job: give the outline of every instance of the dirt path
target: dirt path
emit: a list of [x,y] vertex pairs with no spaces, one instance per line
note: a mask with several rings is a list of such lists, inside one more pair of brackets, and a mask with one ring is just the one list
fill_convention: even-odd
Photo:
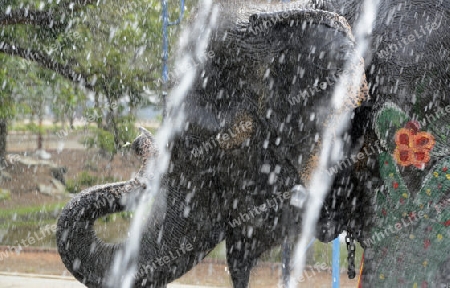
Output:
[[[47,133],[43,135],[43,142],[42,142],[44,150],[71,149],[79,149],[77,150],[85,149],[84,145],[79,142],[85,136],[81,133],[74,133],[67,136],[68,137],[60,138],[53,134]],[[35,151],[37,148],[37,135],[26,132],[18,132],[12,131],[8,134],[7,143],[7,151],[11,153],[12,152]]]
[[[43,275],[27,274],[15,274],[11,275],[7,273],[0,272],[0,287],[5,288],[30,288],[28,287],[37,288],[81,288],[85,287],[85,286],[71,277],[63,277]],[[172,283],[167,286],[169,288],[196,288],[200,286],[179,284],[175,283]],[[217,288],[210,286],[201,286],[201,288]]]
[[[0,271],[12,273],[26,273],[63,276],[71,276],[61,261],[59,255],[54,252],[23,252],[19,254],[10,254],[7,258],[0,261]],[[213,263],[209,260],[199,264],[188,273],[176,281],[176,283],[204,286],[227,287],[232,287],[227,267],[224,263]],[[276,288],[281,275],[281,266],[277,264],[272,264],[264,263],[252,270],[250,288]],[[331,273],[327,272],[318,272],[309,270],[304,272],[304,281],[299,283],[298,287],[319,288],[327,288],[331,287]],[[349,280],[345,273],[341,273],[341,288],[355,288],[357,284],[357,279]]]

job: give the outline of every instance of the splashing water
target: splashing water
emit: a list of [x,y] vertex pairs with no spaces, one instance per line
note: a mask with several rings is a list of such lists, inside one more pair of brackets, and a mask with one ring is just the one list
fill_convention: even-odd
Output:
[[[349,79],[350,75],[346,75],[339,80],[334,93],[331,105],[334,111],[343,111],[336,115],[335,127],[328,127],[324,132],[322,149],[320,153],[319,163],[313,173],[310,188],[315,192],[310,194],[303,219],[302,235],[295,248],[293,260],[294,261],[293,270],[289,283],[289,288],[297,288],[297,283],[296,279],[300,277],[305,265],[305,252],[307,248],[308,241],[314,236],[315,226],[318,220],[323,203],[332,183],[333,175],[329,175],[326,171],[329,166],[333,165],[339,161],[341,152],[333,144],[338,140],[333,140],[334,135],[342,135],[348,126],[353,111],[348,109],[343,109],[347,95],[346,90],[346,83],[354,79]],[[352,67],[358,67],[352,77],[360,77],[364,72],[364,65],[358,65],[361,56],[364,56],[369,46],[369,41],[367,36],[371,34],[373,22],[374,23],[379,0],[365,0],[364,5],[363,12],[355,26],[356,53],[345,65],[345,71]]]
[[[159,151],[158,157],[151,162],[145,175],[152,175],[148,180],[147,187],[152,187],[147,189],[145,194],[142,198],[136,211],[135,216],[130,228],[129,237],[123,250],[116,253],[111,269],[111,278],[108,283],[108,287],[119,287],[117,283],[122,283],[121,287],[126,288],[131,287],[134,283],[134,276],[137,271],[137,261],[139,254],[139,245],[147,220],[154,211],[149,209],[157,196],[164,201],[164,195],[157,195],[160,193],[160,178],[167,170],[170,158],[170,152],[168,149],[168,144],[175,134],[181,131],[184,125],[183,101],[188,91],[194,82],[197,70],[203,64],[196,59],[204,59],[200,56],[205,54],[211,33],[216,25],[216,21],[219,10],[217,6],[212,4],[212,0],[202,0],[198,14],[192,27],[183,33],[180,39],[181,55],[184,55],[177,62],[176,67],[182,76],[179,85],[171,92],[167,107],[169,112],[169,116],[164,122],[159,130],[155,141]],[[197,39],[193,42],[192,35],[199,35]],[[183,67],[189,67],[189,70],[183,71]],[[194,49],[188,47],[194,45]]]

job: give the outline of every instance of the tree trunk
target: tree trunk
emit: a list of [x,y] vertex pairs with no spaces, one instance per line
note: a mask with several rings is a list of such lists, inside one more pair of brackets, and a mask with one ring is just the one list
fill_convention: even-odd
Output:
[[38,150],[42,150],[42,145],[43,147],[42,142],[43,142],[42,131],[42,118],[40,115],[39,120],[38,132],[37,145],[38,147],[37,148]]
[[4,158],[6,154],[7,138],[8,131],[7,130],[8,127],[7,126],[8,124],[7,119],[0,119],[0,160]]
[[115,150],[113,156],[119,149],[119,133],[116,121],[118,119],[115,119],[116,116],[113,110],[111,109],[110,108],[108,112],[110,115],[110,120],[112,125],[114,138],[114,144]]
[[75,128],[73,127],[74,123],[74,119],[75,113],[73,108],[70,108],[68,114],[68,119],[70,128]]

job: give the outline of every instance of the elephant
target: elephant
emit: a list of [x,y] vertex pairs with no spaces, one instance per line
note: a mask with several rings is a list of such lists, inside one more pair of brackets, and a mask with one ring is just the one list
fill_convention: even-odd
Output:
[[[300,197],[292,199],[293,192],[300,193],[307,187],[306,180],[311,172],[320,144],[320,137],[331,114],[327,109],[332,88],[342,73],[355,74],[356,66],[343,72],[344,62],[354,54],[354,40],[349,26],[341,16],[324,11],[302,10],[276,14],[278,21],[266,31],[255,33],[248,25],[260,26],[269,15],[251,18],[251,24],[238,23],[225,12],[208,45],[207,51],[214,51],[215,56],[204,63],[183,103],[187,127],[170,142],[170,169],[161,179],[162,186],[155,199],[152,214],[143,233],[134,287],[162,287],[185,273],[203,258],[221,241],[226,241],[227,259],[234,287],[247,287],[251,268],[262,253],[290,236],[300,234],[303,209]],[[108,273],[115,253],[123,248],[123,243],[102,243],[92,229],[95,220],[105,214],[119,212],[126,208],[128,198],[145,193],[145,168],[141,168],[138,178],[128,181],[92,187],[80,193],[67,204],[58,220],[57,241],[58,250],[66,267],[77,279],[88,287],[107,286]],[[332,208],[327,204],[323,210],[323,224],[317,233],[325,238],[333,238],[348,225],[344,217],[331,217],[335,213],[343,216],[352,211],[351,201],[346,201],[347,195],[335,195],[334,199],[342,198],[342,205]],[[155,152],[142,143],[153,142],[143,129],[140,135],[133,143],[134,150],[147,162]],[[356,82],[349,81],[348,86],[352,99],[357,103],[365,82],[362,73]],[[289,101],[303,91],[309,93],[302,105],[291,106]],[[337,183],[333,191],[340,191],[348,183]],[[306,24],[310,27],[305,30],[298,28]],[[340,219],[338,223],[329,224],[336,219]],[[311,54],[311,46],[317,47]],[[249,29],[242,29],[246,24]]]
[[[330,109],[331,96],[341,75],[350,74],[346,98],[351,117],[349,128],[334,135],[345,163],[329,168],[334,180],[324,201],[316,229],[316,237],[325,242],[332,240],[344,230],[364,247],[364,268],[360,278],[362,287],[442,287],[447,279],[449,260],[446,254],[448,215],[445,193],[450,175],[445,173],[448,165],[446,114],[428,121],[430,108],[450,105],[444,89],[449,86],[449,39],[441,36],[449,24],[450,3],[436,0],[431,3],[421,0],[380,0],[366,55],[357,55],[353,30],[364,8],[363,1],[324,0],[310,3],[307,7],[278,12],[269,5],[269,11],[231,9],[232,5],[224,5],[217,25],[207,47],[215,56],[200,65],[182,106],[185,116],[185,127],[170,143],[170,168],[164,175],[142,238],[134,287],[162,287],[183,275],[206,256],[220,242],[225,240],[229,270],[234,288],[247,288],[251,270],[260,255],[286,238],[300,234],[306,204],[314,188],[309,186],[312,172],[316,169],[323,133],[342,112]],[[124,244],[102,243],[91,228],[97,218],[124,210],[130,198],[137,197],[149,189],[140,178],[147,177],[145,168],[150,158],[157,155],[151,134],[141,129],[141,134],[133,143],[133,149],[144,162],[136,179],[89,188],[72,199],[63,210],[58,220],[57,245],[63,263],[74,276],[88,287],[104,287],[114,255]],[[359,66],[345,69],[345,62],[361,56]],[[356,161],[356,156],[376,146],[377,150]],[[416,243],[426,247],[419,254]],[[364,74],[358,74],[362,65]]]

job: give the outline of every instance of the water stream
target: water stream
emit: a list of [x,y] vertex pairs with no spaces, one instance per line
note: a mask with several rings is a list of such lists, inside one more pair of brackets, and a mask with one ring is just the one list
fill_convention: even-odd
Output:
[[[205,59],[201,56],[205,54],[211,33],[216,24],[217,15],[219,11],[218,5],[213,5],[212,0],[202,0],[199,6],[200,8],[196,16],[192,27],[183,32],[180,39],[180,52],[177,54],[182,56],[176,62],[177,74],[182,76],[178,85],[169,94],[170,97],[167,102],[168,116],[159,130],[156,139],[159,155],[156,159],[152,160],[148,168],[147,174],[152,176],[145,179],[148,180],[146,193],[141,200],[134,217],[129,233],[127,242],[123,250],[116,253],[114,262],[111,268],[111,273],[112,277],[108,283],[110,287],[118,287],[117,283],[121,283],[121,287],[126,288],[134,286],[134,276],[137,270],[137,262],[142,234],[146,226],[147,220],[153,212],[151,208],[156,195],[160,192],[160,178],[167,170],[170,158],[170,152],[168,149],[168,144],[174,136],[184,128],[184,116],[182,107],[184,98],[194,82],[198,69],[202,66],[197,59]],[[193,40],[193,36],[199,36]]]
[[314,237],[316,224],[325,198],[332,184],[333,176],[326,172],[329,167],[337,163],[342,159],[342,151],[336,147],[343,147],[338,143],[344,141],[341,139],[332,139],[337,135],[343,135],[349,124],[353,111],[344,107],[346,98],[349,96],[346,92],[349,81],[359,81],[364,69],[364,65],[358,65],[360,58],[366,54],[369,46],[369,39],[375,18],[379,0],[365,0],[364,5],[363,12],[354,28],[354,33],[356,44],[354,56],[344,65],[347,72],[352,67],[359,67],[359,71],[350,76],[359,77],[356,79],[349,79],[350,75],[346,75],[340,78],[333,95],[330,105],[330,111],[339,111],[339,113],[335,113],[335,127],[326,127],[323,137],[323,145],[321,150],[319,163],[314,171],[310,185],[311,189],[315,193],[310,193],[303,220],[302,234],[295,248],[293,260],[293,272],[290,277],[289,288],[297,288],[297,280],[301,275],[305,266],[307,245],[310,239]]

